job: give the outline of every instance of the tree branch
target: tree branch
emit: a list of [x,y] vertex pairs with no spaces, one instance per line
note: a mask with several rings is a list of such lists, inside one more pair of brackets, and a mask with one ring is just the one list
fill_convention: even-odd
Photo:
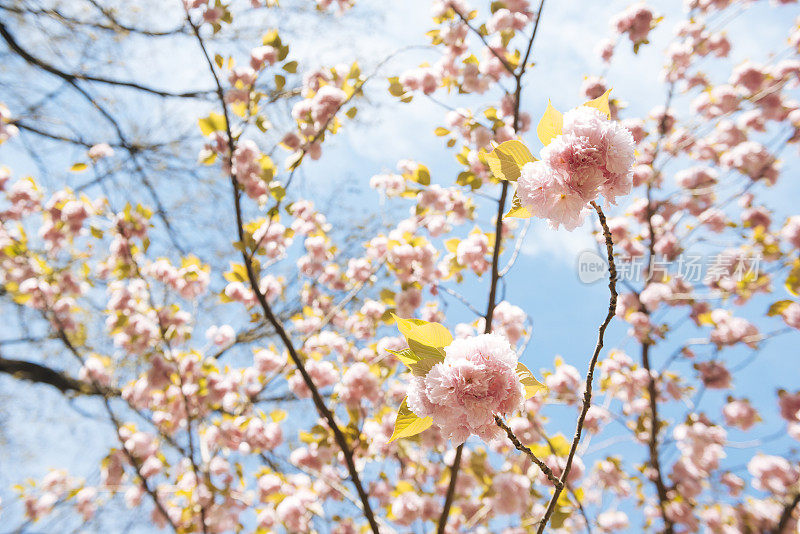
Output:
[[797,493],[792,499],[785,507],[781,515],[775,534],[784,534],[784,531],[788,525],[788,524],[795,509],[800,503],[800,493]]
[[598,204],[592,200],[591,204],[597,213],[604,233],[609,273],[609,287],[610,295],[608,311],[606,316],[599,328],[598,337],[587,375],[582,408],[578,421],[575,434],[560,481],[561,485],[556,487],[538,529],[538,534],[542,534],[549,520],[555,509],[559,496],[568,477],[578,445],[580,441],[586,415],[591,404],[593,375],[604,341],[605,330],[615,314],[618,294],[616,288],[617,271],[614,261],[613,242],[604,213]]
[[74,393],[84,395],[106,395],[119,396],[119,391],[114,388],[103,387],[74,378],[65,373],[37,363],[13,359],[7,359],[0,356],[0,373],[9,374],[15,378],[36,383],[46,384],[54,387],[63,393]]
[[518,450],[526,454],[540,469],[547,477],[554,486],[558,488],[563,486],[563,482],[557,478],[549,467],[541,460],[536,456],[530,448],[521,443],[517,437],[504,421],[496,414],[494,418],[497,425],[506,432],[507,436]]
[[192,91],[177,93],[156,89],[133,82],[124,81],[94,76],[82,73],[70,73],[53,66],[32,54],[22,47],[4,24],[0,21],[0,34],[11,50],[30,64],[71,83],[80,80],[128,88],[162,97],[189,98],[196,98],[209,95],[212,91]]
[[[496,215],[495,231],[489,299],[487,306],[487,311],[484,317],[484,333],[491,333],[493,315],[495,307],[496,294],[498,282],[500,278],[499,265],[499,258],[502,240],[503,216],[509,185],[504,179],[501,186],[501,194]],[[527,59],[529,58],[538,29],[545,0],[541,0],[536,16],[536,20],[519,73],[515,73],[513,69],[509,70],[515,79],[515,91],[513,129],[516,134],[519,130],[520,101],[522,86],[522,79],[527,67]],[[457,447],[454,461],[450,468],[450,479],[442,512],[437,527],[437,534],[444,534],[455,492],[456,482],[462,456],[463,444]],[[454,10],[466,25],[471,28],[467,21],[458,11]],[[507,64],[498,55],[506,68],[508,68]],[[493,49],[489,47],[490,51],[497,55]]]
[[[363,512],[374,534],[380,534],[380,530],[354,461],[353,452],[350,448],[346,437],[340,428],[333,414],[324,402],[316,385],[308,373],[300,356],[281,322],[275,315],[259,286],[252,259],[246,249],[242,246],[241,253],[251,287],[267,320],[275,330],[289,354],[293,362],[311,393],[314,404],[321,417],[325,420],[334,435],[334,439],[342,452],[350,478],[356,488],[363,507]],[[216,85],[216,92],[223,112],[227,137],[229,167],[233,169],[232,158],[236,148],[232,133],[229,114],[224,95],[224,89],[197,25],[195,26],[187,10],[186,18],[200,46]],[[230,176],[233,193],[237,233],[240,242],[244,244],[244,223],[242,214],[240,189],[236,176],[231,172]]]

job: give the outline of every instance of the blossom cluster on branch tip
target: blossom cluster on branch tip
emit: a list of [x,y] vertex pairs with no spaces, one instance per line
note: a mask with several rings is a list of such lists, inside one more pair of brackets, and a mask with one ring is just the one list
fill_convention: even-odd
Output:
[[628,195],[632,187],[634,155],[634,140],[632,134],[617,122],[610,119],[609,90],[601,96],[563,115],[549,104],[537,128],[537,133],[544,146],[540,153],[541,160],[536,160],[520,141],[509,141],[499,146],[484,158],[497,178],[516,181],[517,186],[512,208],[506,216],[527,218],[533,216],[547,219],[555,229],[562,225],[570,231],[582,224],[588,205],[602,195],[606,201],[613,204],[618,196]]
[[410,320],[395,317],[399,328],[410,348],[395,353],[410,369],[413,375],[403,404],[398,415],[393,438],[411,436],[433,425],[455,444],[461,444],[473,433],[487,442],[499,436],[501,431],[494,421],[495,415],[506,415],[522,409],[525,401],[543,387],[518,360],[518,356],[507,339],[499,334],[489,333],[454,340],[446,328],[439,324],[414,319]]

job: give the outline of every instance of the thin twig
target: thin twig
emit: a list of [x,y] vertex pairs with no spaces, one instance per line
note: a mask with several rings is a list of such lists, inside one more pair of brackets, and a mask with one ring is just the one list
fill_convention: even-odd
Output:
[[558,499],[569,474],[575,454],[581,438],[586,415],[591,405],[593,375],[604,341],[605,330],[615,314],[618,294],[616,288],[617,271],[614,261],[613,242],[604,213],[598,204],[592,200],[591,204],[597,213],[603,230],[606,245],[609,274],[609,287],[610,295],[608,311],[606,316],[600,326],[597,341],[586,378],[586,383],[583,398],[583,404],[572,443],[563,472],[560,479],[562,485],[556,487],[538,529],[538,534],[542,534],[549,520],[555,509]]
[[797,493],[794,497],[785,507],[781,515],[775,534],[783,534],[786,527],[791,519],[792,514],[794,510],[800,503],[800,493]]
[[[350,478],[356,489],[363,506],[363,511],[373,533],[379,534],[380,530],[354,461],[353,453],[344,434],[336,421],[334,415],[324,402],[316,385],[306,369],[304,363],[282,323],[273,312],[259,285],[252,259],[243,246],[241,252],[250,286],[256,297],[268,322],[272,325],[288,352],[291,359],[311,393],[316,409],[332,431],[335,441],[342,452]],[[236,148],[232,132],[228,108],[225,100],[223,87],[213,62],[197,26],[186,11],[186,18],[198,42],[214,80],[219,101],[223,112],[227,137],[229,168],[233,169],[232,158]],[[231,172],[230,176],[233,193],[237,233],[239,242],[244,243],[244,224],[241,203],[241,193],[237,177]]]
[[[502,239],[503,221],[503,214],[509,187],[508,181],[503,180],[501,187],[501,193],[498,203],[496,218],[495,240],[493,248],[492,273],[487,311],[484,320],[484,329],[485,333],[491,332],[498,280],[500,280],[499,271],[499,258]],[[541,0],[536,16],[534,27],[519,72],[515,74],[511,71],[514,76],[516,85],[515,91],[513,129],[515,133],[519,131],[520,103],[523,76],[527,68],[527,64],[538,29],[545,0]],[[450,479],[444,505],[437,526],[437,534],[444,534],[456,488],[456,482],[462,456],[463,444],[457,447],[453,463],[450,467]],[[463,20],[463,16],[455,10]],[[497,53],[489,47],[492,52]]]
[[541,460],[536,456],[530,448],[521,443],[508,425],[496,414],[494,418],[497,425],[505,431],[509,439],[514,445],[516,449],[526,454],[541,470],[555,487],[560,489],[564,483],[556,477],[550,468]]

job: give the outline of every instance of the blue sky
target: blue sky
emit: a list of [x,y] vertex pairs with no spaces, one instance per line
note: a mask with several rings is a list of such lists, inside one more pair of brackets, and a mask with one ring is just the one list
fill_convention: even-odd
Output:
[[[435,62],[437,51],[413,49],[392,60],[366,91],[376,106],[361,106],[358,124],[349,124],[326,144],[322,160],[304,164],[293,193],[323,201],[334,192],[345,192],[340,200],[352,206],[352,217],[365,217],[383,210],[399,219],[406,214],[409,204],[401,200],[382,204],[378,193],[367,188],[370,176],[395,169],[397,160],[410,158],[428,165],[435,181],[448,186],[459,171],[452,153],[432,131],[443,123],[444,110],[422,97],[407,105],[396,102],[386,92],[384,78],[424,61]],[[607,309],[608,291],[604,284],[582,285],[575,271],[576,253],[595,246],[588,225],[573,232],[553,231],[540,221],[534,221],[523,245],[521,257],[507,277],[507,300],[524,308],[533,322],[532,340],[521,360],[533,370],[551,366],[556,354],[584,372],[596,340],[596,330]],[[96,480],[96,463],[104,448],[98,436],[110,437],[104,425],[84,416],[82,400],[65,409],[63,397],[42,387],[34,389],[0,378],[1,394],[35,401],[14,403],[15,409],[6,415],[10,429],[0,462],[0,498],[9,499],[8,485],[23,476],[41,477],[51,466],[62,466]],[[604,69],[592,52],[597,41],[609,34],[608,17],[630,5],[628,1],[548,1],[532,57],[536,65],[527,78],[522,106],[537,121],[549,99],[562,111],[581,103],[580,86],[585,75],[600,73]],[[343,18],[327,18],[321,27],[268,15],[265,24],[295,34],[291,53],[303,64],[328,65],[358,59],[365,70],[402,46],[428,44],[425,32],[432,28],[427,0],[396,1],[366,0]],[[662,46],[682,13],[678,1],[649,2],[667,18],[653,34],[654,46],[645,47],[634,57],[627,42],[622,42],[607,77],[616,97],[629,105],[621,116],[642,116],[664,101],[664,88],[658,81]],[[772,434],[783,427],[775,408],[777,387],[797,390],[798,336],[796,332],[767,343],[755,362],[735,377],[735,396],[749,395],[765,421],[746,437],[734,430],[728,437],[735,442]],[[727,27],[737,43],[727,68],[747,58],[764,59],[764,43],[775,43],[787,33],[799,11],[791,6],[770,11],[762,3],[730,21]],[[207,85],[205,71],[197,68],[197,51],[177,47],[168,54],[138,49],[128,59],[130,72],[170,72],[170,80],[187,88]],[[783,162],[787,171],[782,183],[764,196],[777,213],[776,222],[795,209],[800,187],[794,176],[798,157],[793,153]],[[11,143],[0,147],[0,162],[20,173],[37,171],[32,162],[15,152]],[[657,369],[678,343],[699,335],[686,325],[668,342],[654,349],[654,365]],[[462,292],[482,310],[485,305],[488,279],[470,277]],[[615,320],[608,331],[606,348],[624,345],[637,360],[634,344],[625,343],[627,327]],[[553,425],[571,437],[576,412],[554,408]],[[756,317],[773,301],[788,297],[778,283],[775,297],[753,299],[748,317]],[[705,393],[702,406],[717,420],[725,393]],[[471,313],[450,299],[448,325],[472,319]],[[643,448],[617,444],[594,457],[614,453],[637,459]],[[728,449],[727,465],[738,466],[754,451],[747,449]],[[749,357],[749,351],[734,348],[721,356],[733,366]],[[481,201],[478,220],[486,229],[493,212]],[[664,413],[679,421],[688,408],[674,403]],[[787,439],[766,444],[763,450],[783,452],[791,445]],[[483,97],[447,100],[455,105],[486,103]],[[688,99],[681,97],[675,103],[680,116],[688,113]],[[781,327],[775,319],[759,324],[765,332]],[[539,142],[530,134],[525,139],[536,153]],[[692,376],[690,367],[683,363],[675,368]],[[186,192],[176,187],[169,195],[182,196]],[[680,170],[680,161],[671,170]]]

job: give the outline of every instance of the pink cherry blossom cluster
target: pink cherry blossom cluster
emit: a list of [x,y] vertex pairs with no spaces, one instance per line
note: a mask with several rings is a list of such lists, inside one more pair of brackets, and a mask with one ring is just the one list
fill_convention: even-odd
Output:
[[321,69],[309,73],[304,77],[302,93],[304,98],[295,103],[292,109],[292,115],[299,129],[295,132],[289,132],[283,137],[281,145],[285,148],[296,153],[305,154],[315,160],[321,157],[322,139],[329,126],[334,122],[339,111],[350,98],[345,90],[346,85],[353,83],[359,83],[360,78],[351,81],[351,67],[342,65],[327,70]]
[[254,141],[247,139],[241,139],[238,142],[232,158],[233,167],[232,171],[238,182],[243,188],[248,197],[261,202],[264,202],[269,191],[268,184],[271,177],[270,173],[263,168],[260,162],[262,161],[263,155]]
[[210,279],[208,269],[196,262],[189,262],[179,268],[175,267],[167,258],[160,258],[155,261],[149,263],[142,268],[142,274],[153,278],[168,286],[183,298],[189,300],[197,298],[206,292]]
[[13,124],[10,110],[0,101],[0,145],[9,139],[18,135],[18,127]]
[[432,417],[435,425],[455,444],[463,443],[472,433],[487,441],[498,436],[499,429],[494,422],[494,414],[509,414],[521,408],[523,398],[523,387],[516,373],[517,357],[507,340],[498,334],[483,334],[467,339],[457,339],[444,349],[446,354],[443,362],[437,364],[423,377],[414,377],[408,391],[408,406],[419,417]]
[[736,399],[730,398],[723,408],[723,415],[727,425],[746,431],[753,427],[760,419],[757,411],[747,399]]
[[[325,360],[309,360],[306,365],[306,369],[316,387],[320,389],[336,384],[340,379],[339,373],[331,361]],[[311,392],[303,379],[298,369],[288,378],[288,387],[294,394],[301,398],[307,398],[311,397]]]
[[1,145],[13,137],[16,137],[20,130],[12,123],[11,111],[0,101],[0,145]]
[[39,210],[42,197],[42,194],[33,180],[29,179],[21,179],[14,182],[9,189],[5,187],[10,178],[10,174],[6,168],[0,173],[3,177],[0,180],[0,191],[4,191],[6,199],[10,205],[9,207],[0,211],[0,217],[4,220],[19,220]]
[[343,375],[341,381],[337,387],[340,398],[346,405],[353,407],[358,407],[365,401],[375,404],[381,399],[382,395],[380,388],[380,383],[378,378],[366,363],[362,362],[355,362]]
[[574,366],[557,361],[555,371],[551,374],[545,376],[544,382],[548,389],[549,395],[558,400],[572,404],[577,402],[582,380],[580,373]]
[[681,457],[673,466],[669,477],[676,484],[676,488],[680,494],[689,498],[694,498],[702,492],[704,483],[719,466],[719,462],[725,457],[724,447],[727,435],[725,430],[721,427],[713,424],[702,416],[689,422],[676,426],[673,432]]
[[711,312],[711,317],[714,327],[710,335],[711,341],[719,346],[743,343],[751,347],[755,347],[760,339],[757,327],[744,318],[733,316],[728,310],[720,309],[716,309]]
[[471,199],[460,190],[456,188],[443,188],[437,184],[433,184],[425,189],[418,195],[416,213],[421,215],[420,225],[424,226],[432,237],[436,237],[451,231],[454,226],[458,226],[474,218],[474,211],[475,207]]
[[[505,300],[498,303],[495,307],[492,322],[492,327],[491,331],[499,334],[506,338],[512,345],[516,345],[525,334],[525,323],[527,319],[527,315],[523,309]],[[485,327],[485,321],[483,317],[477,320],[477,329],[482,332]]]
[[541,150],[541,161],[529,162],[522,168],[518,183],[517,194],[522,204],[532,215],[548,219],[553,227],[563,224],[569,231],[582,224],[587,204],[602,194],[608,202],[613,203],[617,197],[630,193],[632,174],[631,169],[634,159],[634,145],[632,135],[618,123],[607,119],[602,112],[588,106],[581,106],[563,115],[563,131]]
[[88,521],[96,514],[98,507],[98,491],[95,487],[86,485],[82,479],[70,476],[65,470],[52,470],[42,478],[38,485],[20,488],[26,516],[31,520],[36,521],[52,512],[55,507],[62,501],[74,501],[75,509],[84,521]]
[[655,16],[651,8],[642,2],[627,7],[624,11],[618,14],[611,19],[611,25],[613,30],[620,35],[627,35],[631,42],[635,44],[647,41],[649,33],[654,25]]
[[455,255],[457,263],[466,267],[476,274],[480,276],[489,269],[490,265],[488,256],[490,252],[488,236],[481,232],[472,232],[464,239],[459,241]]
[[183,3],[187,11],[199,10],[202,14],[203,21],[209,24],[218,24],[223,20],[226,10],[221,4],[217,3],[211,4],[209,0],[183,0]]

